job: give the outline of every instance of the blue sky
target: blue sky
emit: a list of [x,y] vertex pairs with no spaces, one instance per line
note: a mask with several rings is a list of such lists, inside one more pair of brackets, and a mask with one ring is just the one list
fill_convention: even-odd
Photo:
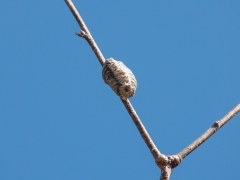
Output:
[[[119,98],[103,81],[101,75],[101,67],[86,41],[74,35],[80,29],[63,0],[59,1],[47,1],[13,0],[0,2],[0,30],[1,34],[0,49],[0,167],[0,180],[34,180],[117,179],[159,179],[159,171],[150,153]],[[158,0],[145,1],[141,0],[120,1],[104,0],[74,0],[75,4],[105,57],[123,61],[134,73],[139,84],[135,96],[130,100],[152,138],[161,152],[168,155],[178,153],[204,132],[214,123],[240,102],[240,70],[240,10],[240,1],[232,0],[227,1],[207,0],[166,1]],[[240,179],[239,162],[240,115],[237,115],[219,131],[184,160],[173,172],[171,179],[219,179]]]

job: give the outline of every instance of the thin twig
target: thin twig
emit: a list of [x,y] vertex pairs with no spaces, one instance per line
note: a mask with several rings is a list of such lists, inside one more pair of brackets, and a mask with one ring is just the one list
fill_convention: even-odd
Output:
[[196,140],[191,144],[176,155],[180,156],[183,159],[197,148],[210,137],[217,131],[233,117],[239,112],[240,112],[240,104],[239,104],[235,107],[227,114],[220,120],[215,122],[209,129]]
[[127,101],[121,99],[124,105],[132,119],[140,133],[142,137],[149,149],[155,160],[160,157],[162,156],[162,155],[155,145],[147,131],[141,121],[134,109],[129,100],[125,100]]
[[65,0],[66,3],[79,25],[81,29],[81,33],[74,33],[77,35],[86,39],[86,40],[89,44],[96,56],[102,66],[104,65],[105,59],[97,45],[92,36],[90,32],[84,22],[74,5],[71,0]]
[[[65,0],[66,3],[77,21],[81,29],[81,33],[77,35],[86,39],[92,49],[97,57],[102,66],[103,65],[105,61],[104,57],[101,52],[93,38],[90,33],[88,29],[80,15],[74,5],[71,0]],[[161,153],[160,152],[155,145],[152,140],[141,121],[134,109],[129,100],[126,101],[122,100],[123,103],[133,120],[139,131],[146,144],[147,145],[155,160],[160,157],[161,157]]]

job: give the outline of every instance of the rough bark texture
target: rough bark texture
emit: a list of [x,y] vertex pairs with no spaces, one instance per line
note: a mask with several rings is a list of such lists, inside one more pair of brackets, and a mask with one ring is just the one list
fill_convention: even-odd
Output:
[[161,170],[161,175],[160,180],[170,180],[170,177],[172,170],[170,166],[164,166]]

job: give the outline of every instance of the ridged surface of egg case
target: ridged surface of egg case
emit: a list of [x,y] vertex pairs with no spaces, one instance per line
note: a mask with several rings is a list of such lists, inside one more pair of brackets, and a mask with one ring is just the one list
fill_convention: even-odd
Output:
[[112,58],[106,60],[103,66],[102,72],[102,76],[106,84],[107,84],[112,88],[114,92],[124,100],[127,100],[127,98],[133,97],[135,93],[137,86],[137,82],[135,77],[131,70],[124,65],[121,61],[117,61]]

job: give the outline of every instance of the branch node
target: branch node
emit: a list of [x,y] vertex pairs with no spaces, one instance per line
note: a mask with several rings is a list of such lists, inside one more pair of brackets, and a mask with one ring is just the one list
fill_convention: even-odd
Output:
[[176,167],[181,163],[182,159],[180,156],[176,155],[171,155],[173,156],[168,156],[169,162],[170,160],[171,168],[175,168]]
[[218,129],[220,126],[220,121],[216,121],[214,124],[214,127],[215,125]]
[[161,156],[156,159],[156,163],[159,168],[162,169],[167,166],[172,169],[176,167],[181,163],[182,159],[181,157],[177,155],[174,155],[168,156],[163,155]]
[[82,30],[81,31],[80,33],[75,32],[76,35],[83,38],[87,38],[88,36],[86,32]]
[[169,160],[167,156],[163,155],[161,155],[161,156],[157,158],[155,162],[156,162],[157,166],[162,169],[164,167],[169,165]]

